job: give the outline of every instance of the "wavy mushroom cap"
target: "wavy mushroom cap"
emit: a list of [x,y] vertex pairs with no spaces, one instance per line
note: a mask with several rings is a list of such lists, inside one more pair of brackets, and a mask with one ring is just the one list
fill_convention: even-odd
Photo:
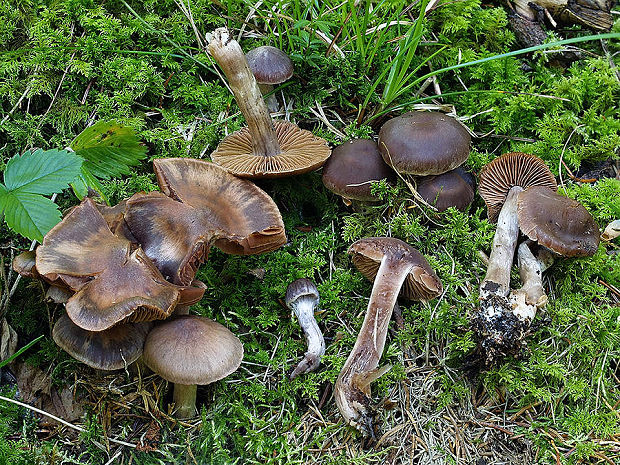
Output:
[[144,362],[155,372],[165,379],[171,382],[186,385],[205,385],[221,379],[235,371],[239,367],[243,357],[243,346],[238,338],[230,331],[219,323],[206,318],[193,315],[186,315],[164,322],[153,329],[149,334],[145,343],[143,355]]
[[326,188],[346,199],[365,201],[378,201],[377,197],[372,195],[371,190],[372,181],[378,181],[385,179],[389,182],[394,183],[396,176],[394,172],[384,161],[374,140],[358,139],[352,141],[348,141],[335,148],[323,167],[322,180]]
[[599,228],[591,214],[578,201],[561,195],[546,187],[532,186],[519,194],[518,201],[518,219],[520,228],[528,237],[558,254],[569,257],[580,257],[594,255],[598,249],[600,238]]
[[255,77],[257,82],[261,84],[279,84],[288,80],[293,74],[294,69],[292,61],[286,53],[276,47],[270,46],[261,46],[249,51],[246,55],[249,67]]
[[387,121],[381,128],[379,134],[379,148],[386,163],[398,172],[421,176],[438,175],[453,169],[465,162],[469,155],[471,137],[468,132],[456,119],[439,112],[415,112],[407,113]]
[[348,253],[352,255],[352,261],[357,268],[369,281],[373,282],[375,278],[383,257],[387,255],[393,259],[410,262],[413,266],[403,285],[400,294],[408,300],[429,300],[438,296],[443,292],[442,283],[424,257],[418,250],[401,240],[395,238],[381,237],[371,237],[358,240],[349,247]]
[[142,354],[143,348],[151,323],[135,323],[120,324],[106,330],[94,332],[85,330],[74,324],[67,315],[63,315],[55,324],[52,333],[53,341],[75,359],[93,368],[101,370],[114,370],[121,369],[137,360]]
[[221,231],[223,235],[215,242],[215,246],[229,254],[248,255],[268,252],[278,248],[286,243],[285,228],[278,208],[271,197],[249,180],[237,178],[222,168],[212,163],[200,160],[185,158],[181,159],[157,159],[153,162],[159,185],[166,195],[201,212],[204,220],[210,224],[212,230]]
[[266,156],[255,153],[250,132],[246,127],[224,138],[211,155],[213,162],[237,176],[247,178],[268,178],[283,177],[306,173],[320,168],[330,156],[331,150],[324,139],[317,137],[309,131],[301,129],[295,124],[285,121],[274,121],[273,123],[280,148],[280,153],[272,156]]
[[496,222],[507,195],[511,188],[517,186],[526,189],[531,186],[542,186],[557,191],[557,184],[555,178],[546,165],[541,159],[533,155],[517,152],[511,152],[502,155],[484,166],[479,177],[479,192],[486,204],[489,220]]
[[416,189],[422,198],[428,203],[436,207],[439,212],[444,211],[451,207],[454,207],[461,211],[466,211],[474,198],[474,190],[467,175],[469,174],[460,167],[456,169],[440,175],[423,177],[417,179]]
[[167,282],[141,248],[136,248],[126,239],[114,235],[91,199],[85,199],[45,236],[43,242],[36,250],[36,268],[43,277],[65,276],[78,278],[79,285],[72,289],[77,292],[66,302],[67,315],[81,328],[91,331],[101,331],[121,322],[161,319],[168,317],[180,300],[186,300],[183,296],[185,289]]

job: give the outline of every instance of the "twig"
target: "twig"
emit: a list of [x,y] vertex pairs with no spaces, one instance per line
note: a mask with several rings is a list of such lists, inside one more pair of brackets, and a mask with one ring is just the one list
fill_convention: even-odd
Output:
[[[13,399],[8,398],[0,395],[0,400],[15,404],[33,411],[40,414],[48,417],[66,426],[81,432],[87,432],[84,428],[72,424],[56,416],[37,408]],[[134,448],[138,447],[134,444],[110,438],[108,438],[109,441],[114,443],[128,447]]]

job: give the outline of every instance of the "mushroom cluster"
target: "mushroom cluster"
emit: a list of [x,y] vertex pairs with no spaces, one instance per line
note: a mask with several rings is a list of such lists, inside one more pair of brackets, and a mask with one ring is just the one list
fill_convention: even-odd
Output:
[[475,187],[473,176],[460,167],[469,157],[470,135],[466,128],[454,118],[439,112],[410,112],[387,121],[381,128],[377,143],[371,140],[348,141],[334,149],[323,170],[323,183],[328,189],[342,197],[346,204],[357,208],[362,204],[376,202],[377,198],[372,195],[371,183],[382,180],[393,183],[397,173],[406,176],[413,176],[417,185],[416,189],[421,198],[440,212],[453,207],[465,212],[473,200]]
[[175,384],[175,399],[178,416],[191,416],[195,409],[196,385],[210,383],[236,371],[244,351],[238,338],[221,325],[205,318],[187,315],[189,306],[201,299],[207,286],[194,279],[198,268],[205,261],[212,245],[229,254],[249,255],[275,250],[286,242],[284,226],[278,208],[270,197],[250,181],[238,178],[212,163],[191,159],[156,159],[153,164],[161,192],[139,193],[113,207],[98,205],[88,198],[72,210],[46,236],[34,255],[26,252],[15,259],[14,268],[22,275],[40,278],[50,284],[50,289],[62,289],[51,294],[66,305],[66,313],[54,326],[53,337],[57,344],[75,358],[92,367],[103,370],[120,369],[135,361],[145,352],[144,361],[151,369]]
[[[484,167],[480,174],[479,191],[487,206],[489,220],[497,222],[486,275],[480,286],[480,307],[474,318],[474,328],[480,339],[480,345],[487,363],[491,363],[509,354],[518,354],[537,310],[545,306],[548,300],[542,284],[542,273],[552,262],[554,256],[581,257],[593,255],[597,251],[600,239],[598,226],[592,217],[579,202],[558,194],[555,178],[541,159],[533,155],[516,152],[511,152],[497,158]],[[517,254],[523,288],[510,291],[510,273],[519,237],[520,229],[528,239],[519,245]],[[536,255],[531,251],[536,241],[539,249]]]

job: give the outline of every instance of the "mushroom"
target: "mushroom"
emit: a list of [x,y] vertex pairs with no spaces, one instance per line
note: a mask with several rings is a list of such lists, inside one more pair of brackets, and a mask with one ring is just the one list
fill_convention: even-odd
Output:
[[417,178],[416,183],[416,190],[425,201],[436,208],[440,212],[444,211],[451,207],[454,207],[461,211],[466,211],[474,198],[474,184],[473,177],[459,166],[458,168],[436,176],[426,176]]
[[365,318],[354,346],[341,371],[335,384],[334,395],[338,407],[346,422],[356,428],[364,435],[374,437],[373,416],[370,406],[370,383],[386,372],[388,368],[377,368],[384,348],[388,326],[401,287],[404,287],[404,293],[416,300],[429,300],[439,295],[442,291],[442,284],[426,260],[417,250],[401,240],[384,237],[362,239],[352,244],[348,251],[352,256],[353,263],[365,276],[376,275]]
[[359,139],[348,141],[335,148],[323,167],[322,174],[322,181],[326,188],[343,198],[344,203],[348,206],[353,204],[358,206],[362,203],[372,203],[380,200],[371,193],[372,183],[385,179],[392,184],[395,180],[395,173],[383,160],[376,143],[372,140]]
[[269,112],[253,75],[248,66],[247,60],[238,43],[231,38],[226,28],[219,28],[212,32],[208,47],[208,51],[224,72],[240,109],[246,120],[248,126],[224,138],[211,156],[212,161],[238,176],[252,178],[279,177],[308,172],[321,167],[330,154],[330,150],[325,140],[315,136],[309,131],[301,129],[293,123],[282,121],[272,122]]
[[616,219],[608,224],[601,235],[601,239],[605,241],[610,241],[620,236],[620,219]]
[[57,345],[79,361],[93,368],[101,370],[114,370],[121,369],[137,360],[142,354],[144,344],[148,331],[152,326],[150,322],[120,324],[105,330],[96,332],[84,330],[72,322],[68,315],[63,315],[55,324],[52,332],[52,336]]
[[[246,55],[247,62],[250,69],[254,76],[263,95],[270,94],[273,90],[275,85],[280,84],[290,79],[293,74],[293,63],[287,54],[278,48],[271,46],[260,46],[249,51]],[[278,103],[273,93],[267,99],[267,105],[270,111],[274,112],[278,110]]]
[[144,346],[143,359],[146,365],[163,378],[174,383],[175,416],[180,419],[193,417],[196,413],[196,403],[197,385],[206,385],[226,377],[239,367],[243,357],[243,346],[238,338],[224,326],[207,318],[191,315],[185,315],[168,320],[155,327],[148,335]]
[[321,358],[325,352],[325,341],[322,333],[315,319],[314,314],[319,302],[319,293],[315,284],[310,280],[306,278],[302,278],[294,281],[289,284],[286,291],[285,300],[286,305],[297,317],[306,339],[308,347],[303,358],[289,376],[291,380],[302,374],[315,370],[320,364]]
[[454,169],[462,164],[469,157],[470,135],[466,128],[454,118],[439,112],[410,112],[387,121],[381,128],[379,134],[379,149],[386,163],[398,172],[421,176],[438,175]]
[[41,276],[50,282],[64,282],[75,293],[66,303],[67,315],[81,328],[91,331],[101,331],[122,322],[135,322],[167,318],[178,303],[188,304],[198,301],[205,289],[196,290],[168,283],[142,249],[124,239],[113,234],[91,199],[86,198],[80,205],[71,210],[69,214],[45,236],[43,242],[36,250],[36,269]]
[[486,363],[490,363],[503,356],[520,350],[523,337],[529,325],[512,312],[512,304],[508,297],[510,290],[510,274],[519,232],[517,216],[517,202],[519,195],[524,189],[534,185],[546,186],[553,190],[557,189],[555,178],[541,159],[532,155],[515,152],[511,152],[501,156],[485,166],[480,174],[479,191],[487,206],[489,219],[493,221],[497,220],[497,227],[493,242],[486,275],[480,286],[480,307],[474,318],[474,328],[481,339],[480,344],[485,353]]

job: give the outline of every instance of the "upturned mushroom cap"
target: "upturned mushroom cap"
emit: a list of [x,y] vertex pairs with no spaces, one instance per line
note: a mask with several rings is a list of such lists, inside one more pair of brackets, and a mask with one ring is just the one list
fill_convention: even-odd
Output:
[[468,173],[459,168],[440,175],[421,177],[416,180],[416,189],[422,198],[428,203],[436,207],[439,212],[444,211],[451,207],[454,207],[461,211],[465,211],[473,201],[474,197],[474,190],[466,177]]
[[292,75],[294,70],[292,61],[286,53],[276,47],[270,46],[261,46],[249,51],[246,55],[249,67],[259,84],[279,84],[288,80]]
[[171,198],[203,212],[212,229],[224,232],[224,237],[219,238],[214,244],[224,252],[231,254],[247,255],[268,252],[278,248],[286,243],[285,228],[277,206],[270,196],[250,181],[237,178],[215,164],[200,160],[184,158],[182,159],[158,159],[153,162],[159,185],[163,192]]
[[511,152],[502,155],[484,166],[479,177],[479,192],[486,204],[489,220],[495,223],[508,193],[512,187],[518,186],[525,189],[531,186],[544,186],[556,191],[557,185],[555,178],[543,161],[534,155],[517,152]]
[[403,114],[384,123],[379,132],[379,148],[385,162],[398,172],[422,176],[442,174],[459,166],[468,158],[471,137],[466,129],[455,119],[442,113],[434,112],[419,112],[415,111]]
[[371,185],[373,181],[378,181],[385,179],[389,182],[395,182],[395,172],[383,161],[377,145],[373,140],[358,139],[351,141],[347,141],[333,150],[332,154],[323,167],[322,180],[326,188],[346,199],[365,201],[374,201],[378,200],[371,192]]
[[193,315],[186,315],[164,322],[153,329],[149,334],[145,343],[143,357],[146,364],[155,372],[168,381],[184,385],[204,385],[214,382],[227,376],[238,368],[243,358],[243,346],[238,338],[221,324],[206,318]]
[[561,195],[546,187],[532,186],[519,194],[518,203],[518,219],[520,228],[528,237],[558,254],[569,257],[591,256],[597,252],[600,240],[600,233],[599,228],[591,214],[578,201]]
[[421,253],[405,242],[395,238],[381,237],[371,237],[358,240],[349,247],[348,253],[352,255],[352,260],[354,264],[363,275],[372,282],[374,280],[384,255],[390,255],[396,259],[413,262],[413,267],[406,279],[401,290],[401,295],[410,300],[429,300],[441,294],[443,290],[442,283]]
[[95,332],[87,331],[74,324],[67,315],[63,315],[55,324],[52,333],[53,338],[57,345],[79,361],[93,368],[103,370],[114,370],[121,369],[137,360],[142,353],[145,339],[151,325],[150,323],[134,323],[120,324],[106,330]]
[[274,121],[273,124],[280,147],[280,151],[277,155],[267,156],[255,153],[250,132],[246,127],[224,138],[210,157],[214,163],[224,168],[236,176],[248,178],[268,178],[283,177],[306,173],[317,169],[323,165],[330,155],[331,151],[325,140],[316,136],[309,131],[301,129],[295,124],[285,121]]
[[[178,302],[187,298],[182,297],[185,289],[167,282],[141,248],[137,248],[127,240],[113,234],[91,199],[87,198],[47,234],[36,252],[36,268],[42,276],[52,280],[64,276],[78,278],[73,289],[76,293],[66,302],[67,315],[79,326],[90,331],[101,331],[123,321],[143,321],[167,318]],[[195,300],[193,289],[190,299]]]

